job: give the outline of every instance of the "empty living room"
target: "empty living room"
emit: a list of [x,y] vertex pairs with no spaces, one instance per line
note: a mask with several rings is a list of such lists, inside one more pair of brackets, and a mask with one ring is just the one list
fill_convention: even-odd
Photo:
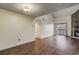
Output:
[[0,3],[0,55],[79,55],[79,3]]

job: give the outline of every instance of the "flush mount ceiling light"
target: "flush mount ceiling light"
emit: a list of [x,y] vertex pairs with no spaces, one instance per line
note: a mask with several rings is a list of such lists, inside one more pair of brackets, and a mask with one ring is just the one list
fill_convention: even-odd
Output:
[[24,10],[25,14],[30,14],[31,10],[32,9],[28,6],[24,6]]

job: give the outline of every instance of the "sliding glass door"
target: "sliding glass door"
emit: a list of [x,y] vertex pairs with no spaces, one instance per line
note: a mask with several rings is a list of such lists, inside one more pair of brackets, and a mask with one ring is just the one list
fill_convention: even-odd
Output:
[[56,23],[55,26],[55,35],[62,35],[66,36],[67,34],[67,24],[65,23]]

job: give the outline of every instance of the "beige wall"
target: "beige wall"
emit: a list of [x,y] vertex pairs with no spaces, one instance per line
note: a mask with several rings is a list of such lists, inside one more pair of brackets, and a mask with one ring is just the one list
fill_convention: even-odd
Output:
[[[32,17],[23,15],[16,13],[12,12],[2,9],[0,9],[0,50],[15,46],[21,44],[29,42],[34,40],[34,28],[32,26],[32,21],[33,21]],[[18,41],[18,40],[20,37],[21,41]]]

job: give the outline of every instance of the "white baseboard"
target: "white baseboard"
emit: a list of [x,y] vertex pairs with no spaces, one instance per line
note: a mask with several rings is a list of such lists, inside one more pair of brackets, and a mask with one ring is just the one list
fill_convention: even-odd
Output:
[[40,37],[42,38],[44,38],[48,37],[53,36],[53,34],[49,34],[44,36]]
[[27,41],[20,43],[16,44],[3,48],[0,49],[0,51],[7,49],[18,46],[26,43],[33,42],[35,40],[29,40],[31,41]]

